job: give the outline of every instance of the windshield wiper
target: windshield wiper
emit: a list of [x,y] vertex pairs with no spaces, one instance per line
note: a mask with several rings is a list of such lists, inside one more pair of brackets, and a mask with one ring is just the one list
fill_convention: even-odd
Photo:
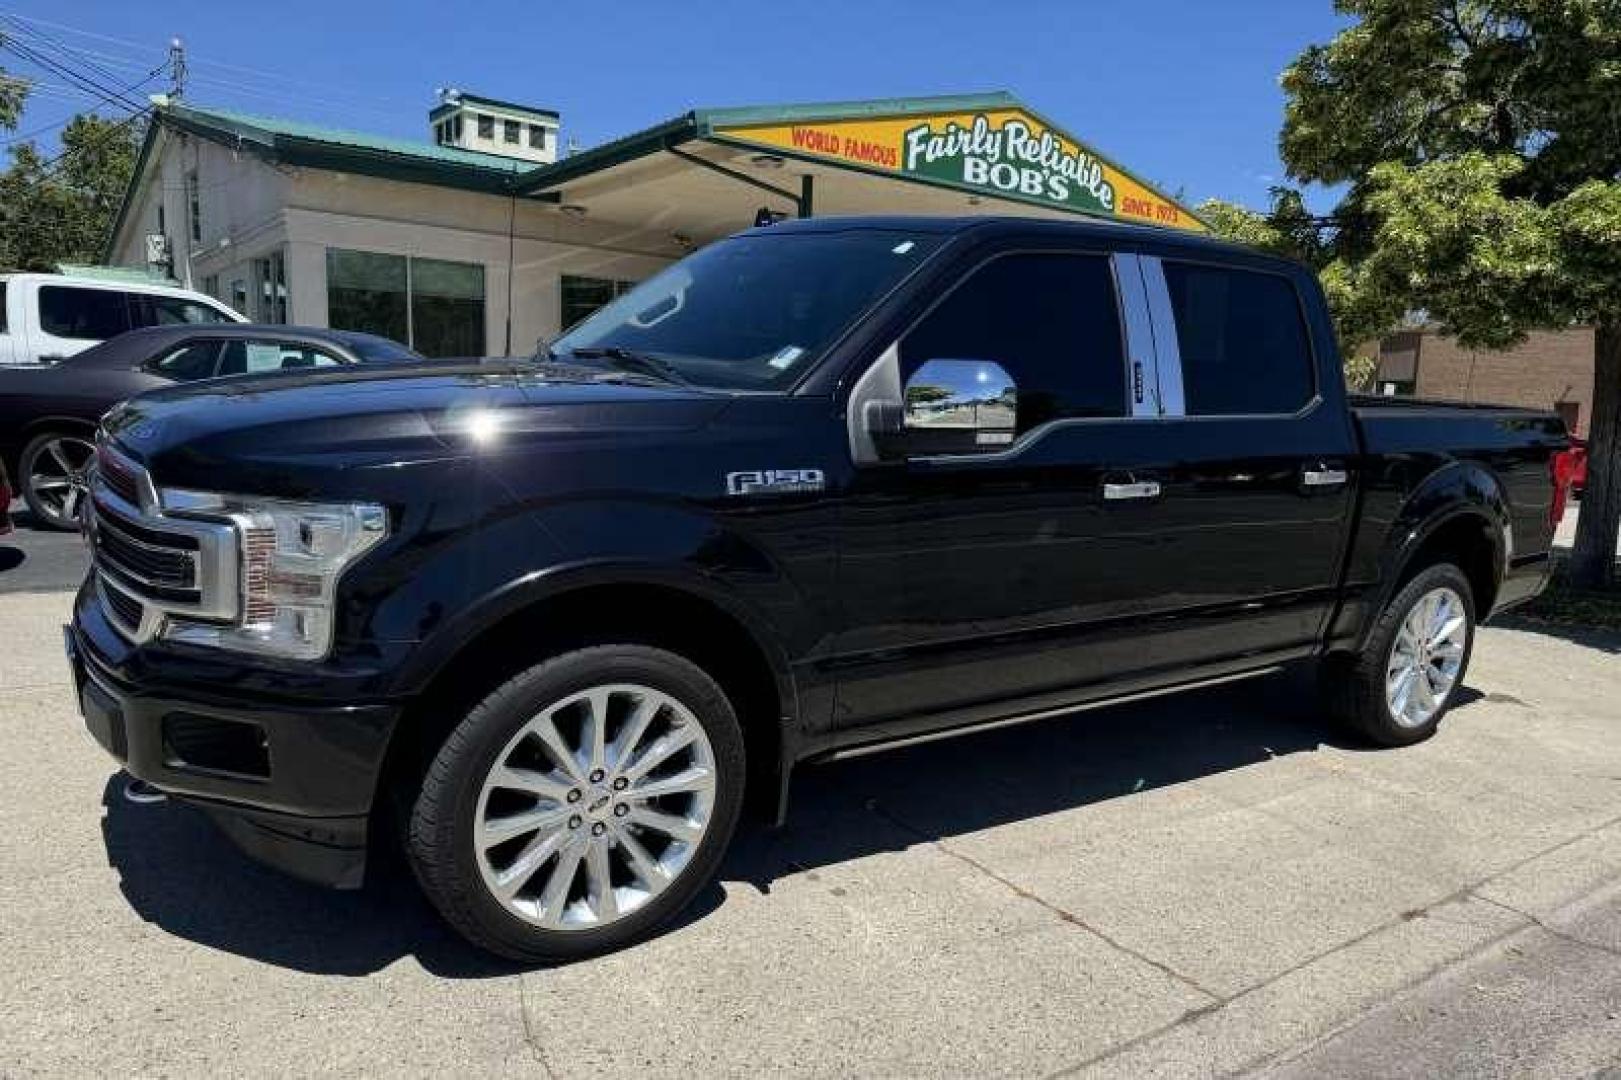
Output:
[[575,359],[600,359],[608,361],[615,368],[649,376],[677,385],[690,386],[690,382],[670,363],[652,355],[614,346],[610,347],[588,347],[571,349],[568,354]]

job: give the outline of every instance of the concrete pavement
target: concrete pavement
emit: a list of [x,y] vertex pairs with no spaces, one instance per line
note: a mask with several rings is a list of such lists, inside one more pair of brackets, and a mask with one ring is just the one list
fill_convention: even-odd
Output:
[[109,760],[79,732],[56,629],[69,604],[63,591],[0,595],[0,788],[9,798],[0,862],[0,1073],[519,1073],[541,1075],[1213,1075],[1275,1068],[1291,1076],[1590,1070],[1621,1059],[1614,960],[1621,867],[1621,639],[1506,627],[1481,633],[1465,701],[1433,741],[1402,751],[1367,751],[1324,725],[1303,683],[1289,677],[1065,719],[803,771],[786,831],[746,830],[717,884],[679,928],[648,944],[596,961],[525,971],[484,958],[444,930],[397,867],[357,895],[317,891],[253,866],[186,807],[128,804]]

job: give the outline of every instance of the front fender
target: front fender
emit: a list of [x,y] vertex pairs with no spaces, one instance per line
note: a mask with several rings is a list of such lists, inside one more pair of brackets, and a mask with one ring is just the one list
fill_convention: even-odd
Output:
[[795,696],[790,664],[779,633],[762,614],[723,584],[692,570],[661,564],[601,559],[526,572],[474,600],[420,644],[398,674],[396,692],[408,695],[422,690],[469,642],[519,612],[580,590],[596,586],[642,585],[677,591],[716,607],[742,626],[770,663],[781,701],[792,715]]
[[591,586],[649,586],[675,590],[709,605],[742,627],[769,662],[785,707],[796,702],[792,665],[824,639],[831,612],[832,539],[828,509],[811,500],[762,509],[703,504],[686,500],[585,497],[557,501],[510,517],[497,528],[480,528],[454,540],[434,558],[455,597],[416,585],[413,607],[423,613],[420,636],[393,679],[395,693],[412,694],[422,689],[472,640],[521,610]]

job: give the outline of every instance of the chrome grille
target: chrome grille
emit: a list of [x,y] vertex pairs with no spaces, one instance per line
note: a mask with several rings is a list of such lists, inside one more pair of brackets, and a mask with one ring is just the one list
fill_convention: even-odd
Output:
[[134,637],[138,633],[144,613],[144,608],[140,601],[108,581],[104,574],[99,580],[99,593],[114,626],[127,636]]
[[119,516],[105,506],[98,506],[91,525],[94,549],[98,565],[129,585],[178,594],[174,599],[196,599],[197,573],[197,542],[191,537],[162,533],[142,527]]
[[98,447],[95,462],[96,472],[112,493],[130,505],[138,507],[142,504],[140,487],[134,467],[120,455]]
[[166,515],[159,505],[157,490],[143,467],[104,445],[99,448],[85,524],[103,605],[113,626],[133,641],[144,641],[158,633],[169,616],[208,620],[235,620],[241,607],[237,529],[232,523]]

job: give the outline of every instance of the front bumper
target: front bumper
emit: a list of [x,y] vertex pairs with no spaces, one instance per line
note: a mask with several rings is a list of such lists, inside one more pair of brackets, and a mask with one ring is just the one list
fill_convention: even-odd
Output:
[[203,809],[250,855],[305,880],[342,888],[359,887],[364,875],[369,824],[384,754],[400,709],[395,704],[316,705],[233,691],[228,687],[134,682],[123,678],[98,657],[90,633],[95,616],[82,594],[74,623],[63,629],[85,726],[92,737],[132,775]]

